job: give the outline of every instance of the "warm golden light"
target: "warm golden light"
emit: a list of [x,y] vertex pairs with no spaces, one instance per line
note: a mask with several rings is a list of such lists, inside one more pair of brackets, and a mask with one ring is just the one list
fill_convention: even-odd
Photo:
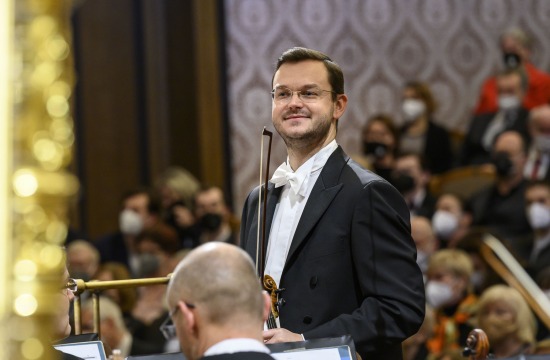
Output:
[[37,272],[37,267],[34,261],[28,260],[20,260],[15,264],[14,269],[14,274],[17,279],[25,282],[34,280],[36,276]]
[[30,294],[20,294],[15,300],[14,305],[14,309],[16,313],[24,317],[29,316],[35,313],[38,307],[38,303],[36,298]]
[[19,196],[26,197],[34,195],[36,193],[38,186],[38,181],[35,176],[31,171],[24,169],[16,171],[13,177],[13,184],[15,192]]
[[21,352],[26,358],[31,360],[40,358],[43,355],[44,351],[44,347],[39,339],[34,338],[30,338],[25,340],[24,340],[22,344],[21,345]]

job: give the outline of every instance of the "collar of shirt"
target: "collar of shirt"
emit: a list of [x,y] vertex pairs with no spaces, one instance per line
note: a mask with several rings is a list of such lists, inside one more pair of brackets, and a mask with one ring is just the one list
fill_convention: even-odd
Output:
[[293,193],[302,197],[305,197],[306,195],[311,174],[321,169],[325,164],[330,156],[338,146],[335,139],[333,140],[303,164],[294,172],[292,170],[289,164],[289,158],[276,170],[271,180],[271,182],[275,184],[276,187],[283,186],[290,186]]
[[229,339],[225,340],[219,342],[207,349],[203,356],[211,356],[215,355],[242,352],[253,352],[270,353],[269,349],[265,345],[259,341],[254,339],[246,338],[237,338],[233,339]]

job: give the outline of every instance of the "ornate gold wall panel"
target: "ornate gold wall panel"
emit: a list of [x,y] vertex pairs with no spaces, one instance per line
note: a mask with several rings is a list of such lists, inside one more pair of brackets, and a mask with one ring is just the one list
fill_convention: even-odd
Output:
[[3,343],[0,347],[1,359],[52,359],[51,348],[52,320],[56,310],[65,262],[64,253],[61,247],[67,232],[67,205],[78,189],[78,180],[66,170],[72,159],[74,137],[71,113],[71,99],[74,80],[71,57],[69,17],[71,3],[67,0],[2,0],[0,31],[2,88],[0,98],[2,148],[0,152],[3,178],[1,183],[2,223],[1,251],[2,261],[1,283],[2,299],[0,317]]

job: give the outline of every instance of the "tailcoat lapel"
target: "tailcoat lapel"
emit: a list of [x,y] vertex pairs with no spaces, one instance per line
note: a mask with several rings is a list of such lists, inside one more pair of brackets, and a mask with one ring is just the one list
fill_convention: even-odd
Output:
[[344,185],[343,183],[339,183],[340,174],[349,159],[340,146],[330,156],[314,186],[309,197],[299,222],[291,244],[285,265],[285,270],[296,251],[305,240],[307,236],[323,215],[335,197]]

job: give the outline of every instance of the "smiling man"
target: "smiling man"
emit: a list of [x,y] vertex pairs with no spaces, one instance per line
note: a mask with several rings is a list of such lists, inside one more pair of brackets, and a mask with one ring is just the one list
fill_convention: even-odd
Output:
[[[267,245],[265,273],[274,279],[286,304],[279,308],[281,328],[264,331],[264,341],[271,343],[340,336],[351,333],[360,355],[365,359],[402,359],[401,342],[418,330],[424,315],[424,295],[422,275],[415,261],[416,251],[410,233],[409,211],[401,195],[386,181],[352,161],[336,142],[337,124],[346,109],[348,99],[344,92],[344,78],[341,68],[323,53],[305,48],[292,48],[279,57],[272,83],[272,122],[287,146],[288,159],[275,172],[267,187]],[[241,229],[241,246],[255,259],[259,192],[258,187],[249,196],[243,210]]]

